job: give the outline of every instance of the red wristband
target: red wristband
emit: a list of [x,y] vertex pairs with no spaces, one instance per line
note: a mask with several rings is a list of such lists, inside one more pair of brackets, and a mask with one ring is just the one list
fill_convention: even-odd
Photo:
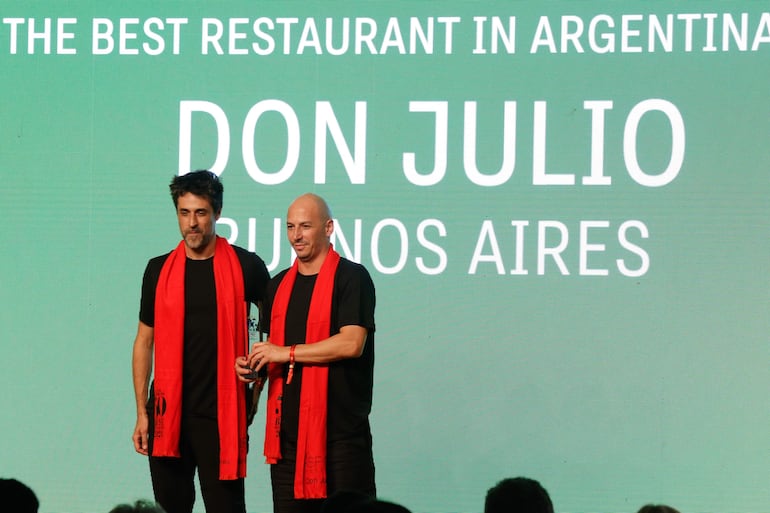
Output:
[[286,384],[290,384],[292,380],[293,376],[295,361],[295,353],[296,345],[291,345],[290,349],[289,360],[289,367],[286,382]]

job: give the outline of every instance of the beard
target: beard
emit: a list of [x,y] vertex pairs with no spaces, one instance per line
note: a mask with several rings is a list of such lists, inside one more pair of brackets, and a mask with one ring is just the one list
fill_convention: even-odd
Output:
[[184,240],[187,247],[193,250],[199,249],[207,246],[212,239],[213,235],[209,234],[196,230],[189,230],[184,233]]

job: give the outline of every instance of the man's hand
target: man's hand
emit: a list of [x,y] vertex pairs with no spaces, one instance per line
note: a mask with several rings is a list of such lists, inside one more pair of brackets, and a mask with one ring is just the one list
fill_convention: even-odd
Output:
[[132,438],[136,452],[144,455],[148,455],[149,447],[149,422],[147,413],[142,414],[138,414],[135,429]]
[[235,361],[235,371],[238,378],[241,382],[247,383],[251,383],[255,381],[255,377],[256,375],[253,369],[249,366],[249,362],[248,357],[244,356],[238,356]]
[[248,361],[247,365],[257,371],[261,369],[269,363],[285,363],[289,361],[289,355],[290,347],[281,346],[265,342],[261,342],[252,344],[252,350],[248,357]]

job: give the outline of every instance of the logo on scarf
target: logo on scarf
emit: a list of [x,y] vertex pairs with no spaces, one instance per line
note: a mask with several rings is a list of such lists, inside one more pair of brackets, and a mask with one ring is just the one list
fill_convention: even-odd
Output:
[[163,418],[166,412],[167,404],[165,394],[156,390],[155,392],[154,411],[154,437],[158,438],[163,436],[164,425]]

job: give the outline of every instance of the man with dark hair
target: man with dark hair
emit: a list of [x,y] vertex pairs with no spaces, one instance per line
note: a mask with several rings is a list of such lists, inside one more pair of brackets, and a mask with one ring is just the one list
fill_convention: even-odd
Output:
[[547,492],[538,481],[523,477],[503,479],[488,491],[485,500],[484,513],[554,513],[553,505]]
[[[233,371],[232,363],[235,358],[246,353],[248,344],[247,322],[251,302],[260,305],[269,276],[263,260],[253,253],[229,243],[216,235],[215,227],[221,213],[223,188],[218,176],[208,171],[198,171],[173,178],[170,187],[182,240],[173,251],[150,260],[144,273],[138,328],[133,350],[133,379],[137,412],[133,441],[136,452],[148,456],[155,499],[167,513],[191,513],[195,497],[194,475],[197,468],[202,497],[207,511],[219,513],[245,513],[244,480],[246,469],[246,388]],[[154,384],[148,388],[152,372]]]
[[318,513],[326,496],[341,490],[356,491],[372,497],[376,494],[371,432],[368,417],[371,409],[373,381],[375,288],[369,274],[363,266],[341,257],[330,244],[333,222],[327,203],[317,195],[306,194],[296,199],[288,209],[286,222],[288,238],[296,254],[295,263],[270,281],[264,312],[269,312],[269,342],[254,344],[249,357],[236,359],[236,370],[245,381],[251,367],[258,371],[267,365],[269,382],[266,415],[265,456],[271,467],[274,513]]
[[411,513],[407,508],[399,504],[389,501],[378,499],[364,493],[345,490],[341,490],[334,493],[326,499],[320,509],[320,513]]
[[145,500],[138,500],[132,504],[120,504],[114,507],[109,513],[166,513],[159,505]]
[[679,511],[672,507],[665,505],[648,504],[641,507],[637,513],[679,513]]
[[3,511],[12,511],[15,513],[38,513],[39,502],[35,493],[29,486],[16,479],[10,478],[11,479],[3,478],[0,481],[0,499],[2,497]]

